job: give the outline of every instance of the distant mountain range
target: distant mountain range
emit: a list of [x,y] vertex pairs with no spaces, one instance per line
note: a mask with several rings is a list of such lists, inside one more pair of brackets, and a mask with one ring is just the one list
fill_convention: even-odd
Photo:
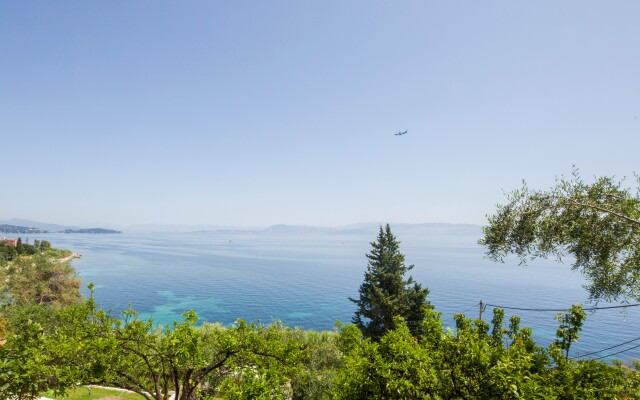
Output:
[[[468,224],[433,223],[421,223],[417,224],[399,223],[389,223],[394,234],[412,234],[435,235],[463,233],[478,234],[482,232],[482,228],[478,225]],[[326,227],[299,225],[275,225],[264,229],[265,232],[284,233],[298,234],[303,233],[332,233],[336,232],[349,233],[377,233],[380,227],[384,227],[387,223],[380,223],[372,222],[370,223],[361,223],[337,227]]]
[[[185,224],[167,225],[155,224],[128,226],[127,231],[131,233],[172,232],[257,232],[298,235],[302,234],[361,233],[375,236],[380,226],[384,226],[387,222],[367,222],[335,227],[331,227],[307,225],[273,225],[265,228],[257,227],[237,227],[217,225],[189,225]],[[8,220],[0,220],[0,233],[24,234],[37,233],[73,233],[104,234],[121,233],[121,231],[101,228],[88,228],[73,226],[44,223],[25,219],[12,219]],[[410,224],[406,223],[390,223],[394,234],[409,235],[482,234],[482,226],[469,224],[431,223]]]
[[[238,229],[229,228],[223,229],[188,229],[188,227],[182,227],[181,232],[219,232],[223,231],[231,233],[236,232],[255,232],[268,234],[299,235],[312,234],[333,234],[338,233],[376,235],[380,227],[386,225],[386,223],[372,223],[362,223],[336,227],[328,227],[308,225],[273,225],[266,228]],[[465,224],[433,223],[407,224],[409,223],[389,223],[395,235],[447,235],[468,234],[479,235],[483,232],[481,225]]]
[[106,234],[121,233],[120,231],[101,228],[83,228],[72,226],[67,226],[55,224],[49,224],[23,219],[11,219],[9,220],[0,220],[0,233],[23,234],[52,233],[76,233],[99,234]]

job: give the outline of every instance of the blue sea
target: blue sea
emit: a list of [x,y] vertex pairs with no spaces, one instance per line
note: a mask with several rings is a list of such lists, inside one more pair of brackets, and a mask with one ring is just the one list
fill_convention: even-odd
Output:
[[[348,297],[356,297],[367,265],[366,255],[377,237],[378,227],[372,226],[345,230],[274,229],[259,231],[213,231],[170,233],[74,234],[44,234],[29,238],[50,240],[54,247],[70,249],[83,255],[72,263],[85,283],[95,283],[95,297],[101,307],[116,314],[130,306],[161,325],[180,318],[185,310],[195,310],[202,321],[231,324],[238,318],[266,323],[279,319],[286,325],[318,330],[333,330],[337,321],[350,322],[356,308]],[[452,315],[458,312],[477,319],[480,301],[504,307],[547,309],[566,309],[577,303],[590,305],[582,276],[570,268],[570,259],[563,264],[550,260],[538,260],[521,267],[515,259],[500,264],[487,259],[477,241],[481,235],[481,227],[465,225],[402,225],[394,230],[407,264],[415,265],[410,273],[416,281],[430,289],[429,300],[442,315],[445,326],[453,327]],[[589,312],[580,340],[572,346],[572,356],[578,356],[608,348],[640,337],[640,307]],[[552,312],[506,310],[507,318],[514,313],[521,317],[523,327],[531,327],[538,343],[545,346],[553,341],[557,325]],[[640,340],[591,355],[586,358],[624,359],[640,358],[640,350],[631,348],[640,344]],[[483,315],[483,320],[491,321],[493,308],[488,307]]]

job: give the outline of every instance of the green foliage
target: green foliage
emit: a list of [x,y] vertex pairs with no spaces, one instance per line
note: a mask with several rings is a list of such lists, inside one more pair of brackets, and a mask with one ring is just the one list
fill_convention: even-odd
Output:
[[7,343],[0,347],[0,399],[15,398],[36,398],[42,391],[51,390],[58,394],[63,393],[77,383],[90,380],[94,373],[93,367],[98,364],[103,352],[99,341],[94,341],[95,331],[87,321],[92,309],[90,304],[78,304],[64,307],[46,307],[42,306],[12,307],[7,311]]
[[559,313],[554,317],[560,324],[556,334],[557,338],[555,342],[556,346],[565,351],[565,358],[569,358],[569,352],[571,344],[579,339],[579,334],[582,329],[582,326],[586,317],[581,305],[573,305],[568,311],[568,313]]
[[40,305],[68,305],[77,302],[81,299],[79,279],[74,268],[67,262],[62,262],[55,258],[47,255],[35,255],[25,258],[20,257],[0,269],[0,304],[9,304],[17,306],[23,306],[35,304]]
[[[47,382],[40,377],[49,375],[46,363],[47,358],[44,354],[46,349],[41,327],[34,323],[26,326],[16,335],[11,335],[8,343],[0,347],[0,398],[5,399],[15,397],[28,399],[37,397],[40,392],[47,388]],[[24,343],[28,345],[19,345]]]
[[[608,399],[637,398],[640,391],[639,366],[611,365],[597,361],[576,361],[565,357],[561,341],[543,349],[533,341],[530,329],[521,327],[517,317],[510,318],[508,327],[503,326],[504,312],[495,308],[492,324],[455,314],[456,330],[443,330],[440,315],[429,308],[423,320],[421,332],[417,337],[402,318],[396,317],[395,328],[388,331],[377,341],[364,337],[356,325],[339,325],[338,333],[294,330],[277,323],[266,326],[239,321],[231,327],[209,324],[196,327],[195,313],[185,313],[184,321],[159,328],[149,320],[140,320],[135,312],[129,310],[119,319],[97,309],[91,298],[86,303],[63,307],[14,307],[8,318],[8,344],[0,347],[0,399],[35,397],[47,389],[59,395],[73,388],[77,382],[99,384],[131,389],[148,398],[165,399],[173,391],[177,399],[206,398],[244,399],[410,399],[421,398],[444,399]],[[578,306],[559,317],[560,337],[575,342],[583,317]]]
[[[63,249],[59,249],[48,247],[43,247],[41,253],[42,254],[52,258],[59,259],[64,259],[69,258],[72,254],[73,253],[69,250]],[[42,241],[45,242],[47,241]]]
[[354,331],[354,327],[342,327],[341,333],[343,342],[347,344],[344,365],[337,378],[333,392],[334,398],[347,399],[398,399],[427,398],[432,397],[438,386],[438,379],[437,372],[433,367],[433,355],[426,346],[421,346],[401,318],[396,318],[397,328],[389,331],[381,337],[379,342],[374,342],[369,338],[363,338]]
[[267,326],[251,324],[238,320],[233,327],[226,328],[226,335],[232,335],[236,340],[235,349],[236,353],[225,367],[227,376],[220,389],[221,397],[232,399],[287,399],[292,396],[291,377],[301,374],[301,361],[303,354],[297,333],[277,322]]
[[161,328],[154,325],[152,320],[140,320],[137,313],[127,309],[120,320],[102,312],[96,312],[91,323],[98,327],[96,341],[103,341],[108,357],[101,366],[101,373],[97,378],[101,383],[134,391],[148,398],[166,400],[173,391],[176,399],[185,400],[197,395],[211,396],[223,390],[226,398],[251,398],[257,391],[270,394],[271,398],[279,398],[284,396],[289,375],[293,375],[300,355],[300,349],[289,329],[279,325],[265,326],[247,323],[239,319],[233,327],[225,328],[207,325],[200,328],[196,327],[197,318],[194,312],[186,312],[183,320]]
[[[339,370],[332,393],[338,399],[412,399],[419,398],[442,399],[608,399],[637,398],[640,376],[637,370],[620,364],[611,365],[596,361],[575,361],[562,356],[562,347],[552,343],[548,350],[536,345],[532,338],[530,329],[520,327],[518,318],[511,318],[508,330],[503,327],[504,311],[495,308],[491,325],[479,320],[471,320],[461,314],[455,315],[456,331],[444,331],[435,329],[440,322],[438,313],[431,313],[424,321],[423,336],[414,337],[400,318],[397,322],[397,328],[389,331],[376,343],[364,337],[354,325],[341,326],[338,343],[345,355],[343,367]],[[575,329],[581,324],[580,309],[575,307],[569,310],[569,323],[573,340],[577,339]],[[563,318],[560,325],[568,323]]]
[[51,244],[49,241],[43,240],[39,240],[35,239],[32,246],[36,252],[40,252],[45,251],[51,249]]
[[15,247],[8,245],[4,244],[0,244],[0,263],[4,264],[6,261],[10,261],[15,259],[18,255],[17,247],[16,249]]
[[342,352],[339,350],[337,342],[338,336],[336,332],[330,332],[304,331],[297,328],[294,332],[296,340],[303,349],[300,368],[297,374],[293,375],[291,379],[292,395],[292,399],[296,400],[301,399],[331,399],[330,392],[333,382],[342,361]]
[[144,400],[144,397],[136,393],[126,392],[121,390],[111,389],[107,389],[99,387],[79,386],[70,390],[63,396],[58,396],[52,391],[50,391],[43,393],[43,397],[51,398],[61,400],[87,400],[100,399],[106,397],[117,397],[126,400]]
[[[17,244],[16,249],[18,254],[21,255],[33,255],[39,252],[39,247],[34,246],[36,245],[31,245],[27,243],[23,243],[21,238],[17,238]],[[38,244],[39,246],[39,241]]]
[[33,245],[22,243],[22,239],[18,237],[18,245],[15,247],[5,244],[0,244],[0,263],[6,261],[11,261],[15,259],[20,255],[29,255],[40,254],[47,252],[54,255],[57,253],[69,253],[66,255],[71,255],[71,252],[67,250],[60,250],[52,248],[50,242],[45,240],[34,240]]
[[509,254],[517,254],[523,264],[530,258],[554,256],[560,261],[566,252],[576,258],[572,268],[581,271],[590,282],[587,288],[592,299],[614,300],[628,298],[640,300],[640,180],[634,193],[621,187],[622,183],[611,177],[598,177],[592,185],[584,183],[575,169],[572,178],[557,180],[555,185],[548,190],[532,190],[524,183],[522,188],[507,195],[508,204],[498,206],[496,214],[488,217],[488,225],[483,228],[485,234],[479,243],[486,246],[488,255],[494,260],[501,261]]
[[12,307],[10,311],[7,344],[0,347],[0,399],[16,397],[31,398],[48,389],[58,394],[65,393],[77,383],[106,385],[131,390],[149,399],[166,400],[172,391],[177,399],[187,400],[195,396],[208,397],[216,395],[222,390],[225,398],[285,398],[291,395],[290,380],[300,371],[301,347],[293,331],[279,324],[267,326],[246,323],[240,320],[233,326],[225,328],[206,324],[200,328],[195,326],[197,318],[194,312],[184,313],[184,320],[164,327],[154,326],[152,320],[140,320],[136,312],[127,309],[120,320],[97,308],[91,297],[85,303],[64,307]]
[[615,372],[624,383],[624,384],[620,391],[620,399],[636,399],[640,398],[640,361],[638,360],[633,361],[630,366],[614,359],[613,365],[615,368]]
[[429,292],[427,288],[423,288],[410,277],[405,281],[404,276],[414,265],[406,266],[404,262],[404,255],[399,252],[399,243],[392,233],[388,223],[385,228],[380,227],[379,235],[376,242],[371,242],[372,250],[367,256],[369,261],[363,282],[360,287],[358,299],[349,298],[358,306],[352,321],[366,336],[378,341],[387,331],[395,328],[398,315],[404,320],[414,334],[419,332],[427,309],[432,308],[426,299]]

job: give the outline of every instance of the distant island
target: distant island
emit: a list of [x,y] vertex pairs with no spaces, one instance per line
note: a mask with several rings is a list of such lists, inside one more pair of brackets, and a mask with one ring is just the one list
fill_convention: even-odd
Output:
[[72,233],[93,234],[117,234],[122,233],[121,231],[105,229],[101,228],[89,228],[87,229],[67,229],[62,232],[65,233]]
[[59,230],[47,230],[38,228],[7,224],[0,224],[0,233],[23,234],[31,234],[54,233],[65,233],[69,234],[73,233],[84,234],[117,234],[122,233],[121,231],[99,228],[86,228],[88,229],[80,228],[71,228]]

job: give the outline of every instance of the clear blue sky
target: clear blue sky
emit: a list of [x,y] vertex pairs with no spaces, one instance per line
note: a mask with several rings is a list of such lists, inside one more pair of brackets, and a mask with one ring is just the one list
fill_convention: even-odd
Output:
[[640,170],[640,1],[340,1],[90,1],[4,1],[0,3],[0,125],[2,172],[0,220],[17,217],[64,224],[115,225],[170,223],[263,226],[280,223],[334,226],[365,221],[483,223],[506,192],[519,187],[522,179],[538,189],[550,186],[557,174],[568,174],[575,163],[587,179],[597,175],[631,176]]

